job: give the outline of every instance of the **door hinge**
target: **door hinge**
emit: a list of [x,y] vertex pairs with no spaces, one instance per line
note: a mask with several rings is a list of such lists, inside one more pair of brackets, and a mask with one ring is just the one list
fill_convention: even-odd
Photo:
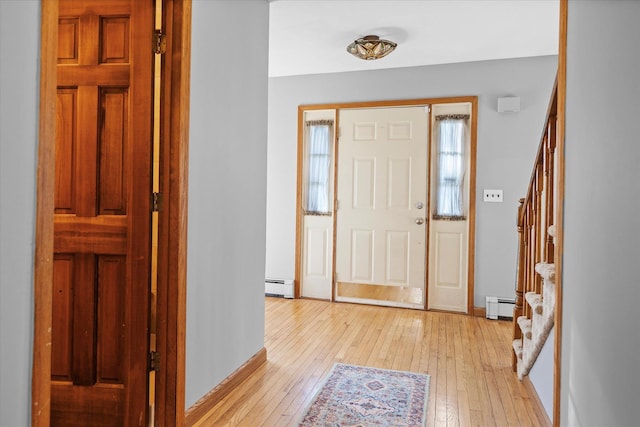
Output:
[[161,207],[161,194],[158,192],[153,192],[152,195],[152,212],[159,212]]
[[428,113],[426,114],[430,113],[431,109],[429,105],[426,105],[425,108],[425,113]]
[[153,52],[156,54],[164,54],[166,51],[166,35],[159,29],[154,30],[153,45]]
[[149,354],[149,371],[158,371],[160,367],[160,357],[159,353],[155,351],[151,351]]

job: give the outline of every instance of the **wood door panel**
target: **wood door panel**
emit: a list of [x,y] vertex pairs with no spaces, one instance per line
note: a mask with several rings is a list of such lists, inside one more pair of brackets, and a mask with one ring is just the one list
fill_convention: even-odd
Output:
[[[69,379],[75,384],[92,385],[97,382],[106,383],[124,383],[122,352],[124,344],[125,301],[126,257],[109,255],[96,257],[90,254],[61,254],[56,256],[54,263],[54,341],[56,348],[53,353],[56,357],[52,360],[52,375],[57,379]],[[96,357],[96,349],[100,350]]]
[[86,85],[109,86],[127,86],[130,84],[129,65],[122,65],[118,64],[110,65],[108,69],[102,68],[104,65],[86,65],[79,68],[77,65],[61,64],[58,69],[57,76],[59,86],[71,86],[76,82],[80,80]]
[[127,234],[128,222],[126,216],[101,215],[97,217],[78,217],[74,215],[56,215],[54,226],[54,246],[56,252],[65,253],[123,254],[127,253]]
[[74,121],[76,125],[77,141],[74,154],[75,160],[74,174],[76,205],[76,215],[86,217],[94,217],[96,213],[96,193],[97,179],[96,168],[97,146],[96,141],[98,113],[97,108],[97,101],[98,87],[90,85],[83,85],[78,87],[78,101],[77,116]]
[[100,125],[98,161],[99,165],[98,190],[98,212],[102,214],[121,215],[126,213],[126,195],[125,188],[126,182],[125,167],[127,144],[128,92],[126,88],[102,88],[100,94],[101,118]]
[[101,46],[100,63],[129,63],[129,40],[128,36],[129,32],[130,19],[126,17],[106,17],[101,19],[101,35],[100,39],[104,42]]
[[131,15],[131,6],[132,0],[62,0],[59,14],[62,17],[72,17],[98,14],[101,16],[127,16]]
[[146,424],[148,391],[147,369],[149,318],[151,223],[152,110],[153,60],[152,46],[154,7],[153,0],[59,0],[58,91],[58,112],[56,142],[56,180],[54,230],[54,286],[52,364],[52,425],[77,426],[129,426]]
[[58,380],[71,380],[71,371],[72,359],[71,355],[72,337],[72,314],[73,292],[74,268],[74,256],[71,254],[56,254],[53,263],[53,281],[52,304],[53,308],[52,327],[52,378]]
[[57,116],[56,159],[56,176],[54,202],[55,209],[55,213],[65,213],[69,214],[75,212],[75,180],[73,179],[75,166],[76,126],[75,122],[77,115],[77,88],[63,88],[58,90],[56,107],[58,112]]
[[122,356],[124,347],[125,331],[124,325],[125,319],[124,309],[125,305],[125,290],[123,286],[126,281],[126,258],[121,256],[105,256],[98,257],[98,276],[97,274],[99,297],[98,302],[98,346],[99,350],[98,371],[98,382],[103,383],[124,383],[123,360]]
[[95,278],[96,274],[95,255],[91,254],[76,254],[74,265],[73,297],[72,310],[72,368],[71,377],[74,385],[88,386],[96,384],[96,336],[95,321],[96,309],[95,305],[96,297]]
[[69,387],[68,383],[56,381],[52,383],[51,390],[52,401],[51,420],[51,426],[59,425],[67,427],[124,427],[125,399],[125,390],[120,386],[108,386],[87,388]]
[[99,29],[100,21],[100,15],[108,12],[98,9],[94,11],[90,9],[79,15],[80,25],[79,23],[78,46],[78,65],[85,66],[98,64],[98,57],[99,47],[102,40],[99,39],[100,35]]
[[78,42],[79,22],[79,18],[60,18],[58,25],[58,39],[57,58],[58,64],[71,63],[78,63]]

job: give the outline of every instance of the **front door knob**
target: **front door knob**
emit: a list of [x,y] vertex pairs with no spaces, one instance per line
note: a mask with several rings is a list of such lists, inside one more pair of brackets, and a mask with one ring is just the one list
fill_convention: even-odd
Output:
[[416,224],[421,225],[424,223],[424,219],[419,217],[420,218],[416,218],[416,221],[415,219]]

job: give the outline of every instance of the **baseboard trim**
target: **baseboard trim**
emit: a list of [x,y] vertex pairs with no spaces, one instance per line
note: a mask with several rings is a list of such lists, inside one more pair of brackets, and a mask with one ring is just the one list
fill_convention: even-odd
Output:
[[264,347],[259,351],[219,384],[190,407],[185,414],[185,425],[188,427],[192,426],[205,417],[211,409],[243,381],[249,376],[261,365],[267,361],[267,351]]
[[320,298],[316,298],[312,297],[301,296],[300,299],[310,300],[317,301],[328,302],[332,302],[331,299]]
[[539,415],[539,419],[542,424],[546,427],[552,427],[552,423],[550,418],[549,418],[536,390],[531,381],[529,376],[525,376],[522,382],[527,389],[529,393],[533,398],[535,408]]
[[486,317],[486,307],[474,307],[473,310],[473,315],[476,317]]

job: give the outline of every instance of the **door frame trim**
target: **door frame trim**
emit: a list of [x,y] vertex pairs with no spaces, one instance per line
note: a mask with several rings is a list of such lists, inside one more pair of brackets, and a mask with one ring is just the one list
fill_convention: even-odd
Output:
[[[161,190],[164,194],[164,204],[159,216],[158,262],[163,268],[158,268],[158,349],[163,353],[163,367],[156,381],[156,421],[162,421],[161,425],[183,426],[185,419],[185,371],[187,196],[191,24],[191,0],[162,0],[165,26],[169,35],[163,68],[162,96],[161,167]],[[53,224],[55,169],[56,85],[58,0],[41,1],[40,98],[37,162],[34,273],[34,326],[31,403],[31,426],[46,427],[50,425],[51,398],[51,348],[53,257]]]
[[36,427],[46,427],[50,425],[51,396],[51,379],[52,307],[53,255],[55,168],[56,89],[57,79],[56,73],[58,28],[57,21],[59,5],[58,0],[41,2],[40,98],[39,113],[39,135],[36,186],[36,208],[34,274],[34,331],[32,377],[31,426]]
[[556,282],[555,291],[556,307],[554,323],[555,333],[554,337],[553,408],[552,418],[554,426],[560,426],[562,419],[562,392],[562,346],[563,324],[563,273],[564,233],[565,165],[565,139],[566,117],[567,67],[567,33],[569,8],[568,0],[560,0],[559,11],[559,37],[557,83],[557,118],[556,141],[558,190],[556,196],[556,204],[557,232],[554,259],[556,267]]
[[[305,111],[322,110],[336,110],[335,135],[336,142],[338,138],[339,120],[339,110],[345,109],[393,107],[412,106],[466,102],[471,104],[471,141],[469,195],[469,217],[468,255],[467,306],[467,315],[473,315],[474,309],[475,248],[476,194],[476,167],[478,96],[462,96],[460,97],[449,97],[378,101],[372,101],[344,103],[298,105],[297,177],[296,198],[296,225],[295,254],[294,289],[294,298],[300,298],[301,294],[303,225],[303,199],[302,195],[304,162],[303,154],[304,134],[304,115]],[[336,166],[338,161],[337,154],[333,158],[334,176],[333,215],[332,272],[330,277],[335,278],[336,209],[337,186],[337,170]],[[424,310],[428,305],[428,287],[425,288]],[[332,294],[331,301],[335,301],[335,280],[332,280]],[[430,150],[431,138],[429,138],[429,154]],[[425,263],[428,259],[428,249],[426,255]],[[431,124],[429,124],[429,132],[431,132]]]
[[155,419],[156,425],[166,425],[185,426],[185,388],[186,310],[188,169],[191,41],[191,12],[192,0],[163,0],[163,27],[167,35],[167,52],[163,55],[161,92],[160,167],[160,191],[163,195],[163,205],[159,214],[158,257],[157,348],[161,355],[162,369],[156,372],[156,384]]

